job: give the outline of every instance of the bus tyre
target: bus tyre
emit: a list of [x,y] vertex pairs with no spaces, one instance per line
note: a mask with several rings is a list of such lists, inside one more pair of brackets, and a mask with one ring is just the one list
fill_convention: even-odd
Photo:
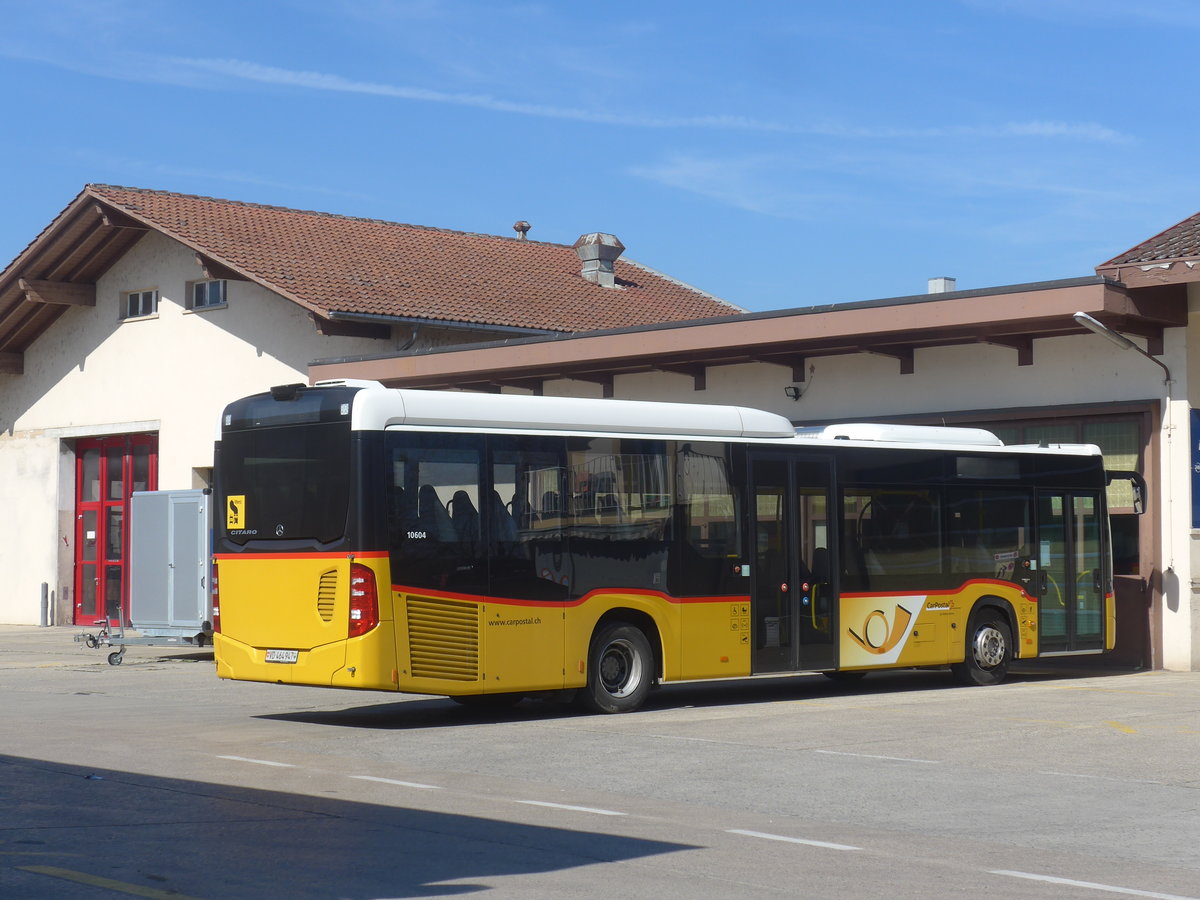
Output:
[[1000,613],[993,609],[984,609],[972,615],[968,626],[964,661],[951,667],[955,675],[961,683],[968,685],[992,685],[1000,683],[1006,677],[1012,656],[1012,640],[1009,626]]
[[586,710],[603,713],[631,712],[641,706],[650,688],[652,677],[653,656],[649,642],[643,632],[635,626],[619,622],[606,625],[594,633],[589,652],[586,687],[579,692],[579,700]]

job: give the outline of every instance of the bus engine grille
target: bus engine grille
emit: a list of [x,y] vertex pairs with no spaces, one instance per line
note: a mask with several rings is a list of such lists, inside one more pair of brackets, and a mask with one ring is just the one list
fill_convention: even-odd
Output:
[[321,574],[318,588],[317,601],[317,610],[321,619],[326,622],[332,621],[334,614],[338,578],[336,570],[330,570]]
[[407,598],[407,618],[412,676],[475,682],[479,677],[479,607],[474,604],[450,600],[409,596]]

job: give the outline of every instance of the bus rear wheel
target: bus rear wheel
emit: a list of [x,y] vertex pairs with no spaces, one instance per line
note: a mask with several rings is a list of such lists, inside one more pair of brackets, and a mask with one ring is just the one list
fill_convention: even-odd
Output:
[[616,622],[602,627],[593,637],[589,651],[586,686],[577,694],[583,708],[600,713],[620,713],[633,711],[641,706],[649,690],[653,676],[653,656],[648,639],[638,627],[621,622]]
[[969,685],[993,685],[1002,682],[1007,674],[1012,657],[1012,640],[1009,625],[998,612],[992,609],[984,609],[972,615],[968,627],[964,662],[950,666],[952,671],[961,683]]

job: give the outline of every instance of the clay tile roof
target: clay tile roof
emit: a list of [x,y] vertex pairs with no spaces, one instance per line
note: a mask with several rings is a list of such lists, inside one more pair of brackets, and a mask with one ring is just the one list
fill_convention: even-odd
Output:
[[1098,270],[1106,267],[1140,263],[1148,263],[1168,260],[1187,259],[1200,257],[1200,213],[1198,213],[1146,240],[1097,267]]
[[570,332],[624,327],[729,315],[744,312],[739,307],[665,276],[635,262],[619,258],[615,265],[617,288],[607,288],[582,279],[580,260],[569,245],[486,235],[128,187],[89,185],[84,192],[143,222],[241,274],[319,314],[357,313]]

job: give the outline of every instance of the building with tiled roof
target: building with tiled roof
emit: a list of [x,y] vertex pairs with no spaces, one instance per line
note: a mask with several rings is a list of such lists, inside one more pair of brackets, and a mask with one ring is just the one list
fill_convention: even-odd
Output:
[[429,351],[437,347],[733,315],[740,308],[623,257],[621,241],[608,234],[585,234],[573,245],[527,240],[528,223],[517,223],[515,236],[501,237],[151,190],[93,184],[84,189],[0,274],[0,481],[7,507],[24,511],[0,524],[0,540],[20,565],[0,599],[0,623],[36,620],[38,587],[45,582],[54,595],[54,621],[89,622],[127,602],[130,575],[123,554],[130,537],[126,504],[133,490],[204,488],[210,480],[214,428],[220,411],[229,400],[276,385],[306,380],[308,364],[315,358]]
[[[86,294],[99,276],[150,230],[192,250],[204,271],[225,279],[252,282],[308,311],[323,330],[335,332],[351,323],[377,326],[374,331],[360,328],[358,334],[387,337],[388,326],[426,323],[457,331],[456,340],[470,340],[463,330],[480,328],[493,335],[511,332],[574,332],[703,318],[740,312],[738,307],[623,257],[611,262],[611,284],[584,278],[580,257],[571,246],[524,239],[526,224],[517,239],[135,188],[90,184],[0,276],[0,348],[10,372],[22,354],[70,303],[37,302],[58,293]],[[42,291],[25,289],[21,284],[42,283]]]
[[1200,213],[1197,213],[1097,266],[1096,272],[1134,286],[1181,284],[1196,281],[1195,269],[1200,263]]
[[[945,291],[946,278],[930,285],[944,292],[749,313],[627,260],[613,235],[585,234],[571,246],[522,239],[488,236],[128,188],[89,186],[0,275],[0,488],[6,508],[19,512],[0,521],[0,543],[18,560],[0,597],[0,622],[37,622],[42,584],[53,621],[86,623],[121,608],[128,587],[129,497],[133,491],[207,487],[219,411],[227,401],[276,385],[326,378],[365,378],[405,387],[729,404],[766,409],[803,424],[870,420],[990,428],[1007,443],[1095,443],[1112,469],[1141,471],[1148,490],[1110,494],[1116,640],[1114,652],[1082,661],[1200,670],[1200,459],[1195,449],[1200,419],[1191,400],[1200,382],[1200,250],[1200,216],[1192,217],[1098,266],[1094,275],[1051,282]],[[1026,535],[1062,581],[1054,600],[1064,609],[1093,566],[1094,546],[1068,551],[1070,510],[1085,510],[1089,498],[1063,490],[1046,507],[1064,512],[1064,532]],[[842,534],[836,495],[818,528]],[[961,638],[948,632],[928,637],[959,651]],[[738,533],[755,533],[747,510]]]

